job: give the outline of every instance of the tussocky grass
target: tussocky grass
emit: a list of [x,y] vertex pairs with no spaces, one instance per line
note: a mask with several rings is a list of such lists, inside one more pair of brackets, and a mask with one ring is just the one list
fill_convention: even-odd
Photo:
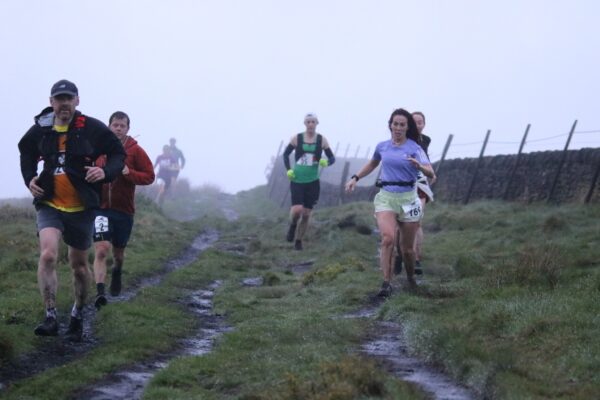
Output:
[[[371,203],[355,203],[316,211],[302,252],[293,251],[284,238],[288,220],[287,212],[264,199],[265,187],[237,195],[232,203],[241,217],[230,225],[210,215],[192,226],[219,226],[221,237],[214,249],[204,252],[192,266],[172,272],[158,287],[146,288],[130,302],[109,305],[98,314],[96,325],[100,345],[80,359],[21,382],[3,394],[8,398],[75,398],[78,390],[110,372],[177,348],[179,339],[200,328],[182,304],[187,295],[217,279],[223,281],[214,298],[214,312],[224,315],[233,330],[221,337],[209,355],[178,357],[152,379],[143,398],[262,399],[284,399],[425,398],[419,390],[390,376],[384,369],[356,352],[370,326],[370,320],[338,318],[363,307],[382,281],[376,259],[377,236],[369,233],[374,227]],[[433,203],[426,214],[425,281],[416,295],[401,292],[385,302],[377,317],[400,322],[415,353],[436,364],[486,398],[598,398],[599,381],[598,297],[600,293],[598,206],[564,205],[560,207],[483,202],[464,206]],[[144,263],[157,263],[184,246],[189,226],[167,219],[150,204],[142,204],[146,222],[135,229],[152,250],[142,244],[127,254],[132,263],[146,251],[156,252],[155,259],[146,258]],[[38,320],[34,317],[21,336],[11,341],[12,349],[27,349],[20,341],[35,341],[30,329]],[[35,274],[19,282],[36,288],[30,313],[40,312]],[[242,278],[262,276],[266,284],[260,287],[243,287]],[[299,276],[292,273],[291,265],[312,261],[311,270]],[[155,243],[150,241],[157,224],[165,230]],[[132,265],[130,280],[147,272],[143,267],[137,273]],[[15,304],[28,301],[15,292]],[[188,212],[207,213],[197,208]]]
[[384,317],[404,321],[408,340],[415,352],[430,362],[442,365],[452,376],[468,385],[485,398],[541,398],[587,399],[600,397],[600,321],[598,314],[600,299],[600,226],[597,222],[600,215],[599,205],[564,205],[560,207],[543,205],[527,205],[493,202],[483,202],[464,206],[436,205],[429,208],[425,221],[426,233],[426,257],[424,263],[428,281],[417,296],[400,295],[385,304]]

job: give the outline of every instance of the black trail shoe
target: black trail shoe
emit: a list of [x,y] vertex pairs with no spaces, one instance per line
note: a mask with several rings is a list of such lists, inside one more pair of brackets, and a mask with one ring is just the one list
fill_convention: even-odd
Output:
[[403,260],[401,255],[397,255],[394,260],[394,274],[397,275],[401,274],[403,266]]
[[414,273],[417,275],[422,275],[423,273],[423,272],[420,261],[417,260],[415,263],[415,269]]
[[44,321],[35,328],[34,334],[38,336],[58,336],[58,323],[56,319],[51,317],[46,317]]
[[97,294],[96,297],[94,305],[95,305],[95,308],[99,310],[101,307],[106,305],[107,304],[107,300],[105,295],[103,294]]
[[297,224],[290,224],[286,237],[286,239],[289,243],[290,242],[294,241]]
[[384,281],[382,285],[380,290],[377,295],[378,297],[382,297],[386,298],[392,295],[392,287],[389,282]]
[[296,240],[294,246],[295,250],[303,250],[303,248],[302,241],[300,240]]
[[82,340],[83,330],[83,319],[76,318],[71,316],[69,325],[68,329],[66,333],[66,340],[71,341],[78,342]]
[[121,290],[121,275],[122,271],[119,269],[113,269],[111,273],[111,277],[110,292],[111,296],[117,296],[120,294]]

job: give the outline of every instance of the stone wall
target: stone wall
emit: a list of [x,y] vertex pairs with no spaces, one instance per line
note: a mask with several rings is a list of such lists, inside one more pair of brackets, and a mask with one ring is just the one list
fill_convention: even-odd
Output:
[[[564,156],[565,160],[554,190],[551,201],[559,203],[568,202],[583,203],[600,165],[600,148],[567,151],[566,158],[564,151],[547,151],[522,154],[515,169],[518,155],[503,155],[482,157],[481,164],[477,158],[472,158],[445,160],[438,170],[438,179],[433,188],[436,200],[447,202],[465,202],[475,172],[477,176],[468,201],[484,199],[504,199],[509,201],[526,202],[547,201],[559,167]],[[372,199],[378,189],[372,186],[376,171],[371,174],[373,179],[362,181],[355,192],[349,195],[344,194],[341,185],[341,176],[338,182],[321,181],[320,207],[333,206],[348,202]],[[282,162],[273,169],[273,176],[269,183],[270,198],[276,201],[282,207],[289,207],[291,203],[289,196],[289,184]],[[600,177],[596,183],[590,201],[592,203],[600,203]],[[514,169],[514,175],[509,183],[509,178]],[[346,160],[338,159],[340,164]],[[350,175],[356,171],[350,170]]]
[[[481,199],[503,199],[522,202],[547,201],[562,160],[565,155],[564,151],[547,151],[522,154],[510,182],[509,179],[517,161],[517,155],[501,155],[484,157],[478,170],[478,158],[445,160],[438,172],[438,180],[433,187],[437,200],[464,203],[473,177],[477,169],[477,177],[470,196],[470,201]],[[583,203],[600,163],[600,148],[567,151],[564,164],[562,168],[551,199],[554,202],[574,202]],[[600,191],[597,183],[590,202],[600,203]]]

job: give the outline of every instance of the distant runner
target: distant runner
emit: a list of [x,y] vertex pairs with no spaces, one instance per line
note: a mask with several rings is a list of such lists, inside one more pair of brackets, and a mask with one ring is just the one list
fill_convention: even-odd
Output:
[[[39,287],[46,309],[45,320],[35,328],[34,334],[41,336],[58,336],[56,301],[58,284],[57,267],[61,236],[68,247],[68,255],[73,275],[73,285],[75,298],[66,338],[75,341],[81,340],[83,332],[83,309],[86,300],[89,282],[89,272],[87,262],[87,249],[91,246],[94,217],[94,209],[100,205],[100,184],[112,181],[124,168],[125,151],[120,141],[103,123],[76,110],[79,103],[78,89],[74,83],[61,79],[51,87],[50,101],[51,107],[45,108],[35,119],[35,123],[19,141],[21,172],[25,183],[33,196],[37,214],[37,226],[40,245],[40,254],[37,274]],[[94,161],[102,154],[107,155],[106,163],[102,168],[94,165]],[[38,176],[37,167],[39,160],[43,160],[43,169]]]
[[[418,196],[421,202],[423,213],[424,213],[426,203],[435,200],[427,178],[424,174],[421,173],[417,182],[417,188]],[[419,133],[419,143],[428,157],[428,148],[431,142],[431,138],[423,133],[426,123],[424,113],[417,111],[412,113],[414,119]],[[424,236],[421,219],[419,222],[419,227],[417,231],[415,243],[415,254],[416,258],[415,265],[415,273],[419,275],[423,273],[421,265],[422,249],[422,245],[424,240]],[[435,176],[431,179],[431,183],[435,183]]]
[[154,165],[154,169],[158,168],[158,172],[156,176],[159,189],[156,199],[156,203],[160,206],[162,206],[166,194],[173,182],[175,173],[178,173],[178,165],[177,160],[172,153],[169,145],[165,145],[163,148],[163,153],[156,158]]
[[[332,165],[336,160],[326,138],[315,131],[319,122],[317,115],[309,112],[304,118],[305,132],[297,134],[291,137],[290,141],[283,154],[283,160],[288,177],[291,181],[290,186],[292,206],[290,212],[290,223],[286,237],[287,242],[294,242],[294,247],[297,251],[303,249],[302,241],[307,229],[312,209],[319,199],[320,190],[319,173],[319,166],[324,167]],[[293,169],[290,164],[289,156],[294,151],[295,163]],[[323,150],[328,159],[322,158]]]
[[176,146],[176,139],[171,137],[170,142],[170,146],[171,154],[175,161],[175,164],[172,165],[173,171],[173,175],[172,179],[174,183],[178,177],[179,173],[184,167],[186,161],[182,151]]
[[[105,294],[105,281],[107,269],[107,259],[112,243],[112,251],[114,263],[111,273],[110,295],[119,296],[121,289],[121,278],[125,255],[125,250],[132,230],[135,210],[135,193],[136,185],[149,185],[154,182],[155,176],[153,165],[147,154],[134,138],[128,135],[130,124],[129,116],[125,112],[117,111],[110,116],[109,123],[109,128],[119,139],[123,145],[127,155],[124,168],[117,178],[111,183],[103,184],[103,191],[101,209],[96,212],[94,228],[95,255],[93,267],[97,291],[95,305],[98,309],[108,303]],[[105,157],[101,156],[96,164],[102,166],[105,162]]]
[[417,286],[414,276],[415,259],[414,244],[418,223],[422,214],[421,205],[416,192],[416,182],[420,171],[433,179],[434,173],[428,158],[423,150],[418,144],[418,131],[412,115],[404,109],[397,109],[390,116],[388,124],[391,134],[391,139],[377,144],[374,154],[371,160],[358,171],[346,184],[346,191],[353,192],[358,180],[370,174],[382,163],[380,189],[374,200],[376,218],[381,237],[380,265],[383,273],[384,281],[377,296],[387,297],[392,294],[391,280],[393,275],[392,266],[392,259],[397,225],[399,224],[402,238],[401,246],[409,288],[414,290]]

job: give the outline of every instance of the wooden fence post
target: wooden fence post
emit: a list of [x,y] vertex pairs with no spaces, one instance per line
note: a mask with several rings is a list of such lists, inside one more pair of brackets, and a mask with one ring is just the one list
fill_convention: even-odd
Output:
[[432,184],[429,186],[432,186],[439,180],[438,175],[442,164],[445,159],[446,155],[451,143],[453,138],[453,134],[449,134],[448,138],[444,147],[441,158],[434,172],[435,172],[436,177],[436,181]]
[[515,163],[509,175],[507,180],[503,197],[504,201],[508,199],[508,195],[511,182],[517,169],[524,145],[525,145],[527,136],[530,129],[531,124],[528,124],[523,137],[516,157]]
[[268,197],[271,198],[272,191],[274,186],[275,186],[275,178],[276,168],[277,162],[280,156],[282,147],[284,143],[283,139],[280,143],[277,153],[277,154],[274,160],[273,167],[271,171],[271,175],[269,176],[268,187]]
[[568,148],[576,126],[578,121],[576,119],[573,124],[566,143],[561,160],[558,167],[554,180],[547,198],[547,202],[551,202],[552,197],[554,193],[562,168],[566,160]]
[[347,161],[344,164],[343,170],[342,172],[340,185],[339,192],[338,204],[343,204],[344,200],[345,192],[345,182],[347,181],[349,172],[350,163],[351,162]]
[[484,153],[491,131],[492,130],[488,130],[486,134],[482,148],[479,157],[476,168],[473,175],[467,194],[464,201],[464,205],[468,203],[473,189],[477,178],[478,172],[482,163]]

